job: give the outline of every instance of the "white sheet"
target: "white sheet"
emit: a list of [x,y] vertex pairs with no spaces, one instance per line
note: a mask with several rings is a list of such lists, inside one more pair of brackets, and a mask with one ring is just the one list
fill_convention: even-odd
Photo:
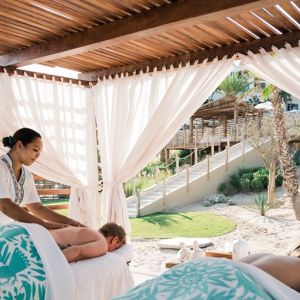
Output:
[[71,264],[76,286],[76,300],[109,300],[116,296],[126,292],[135,285],[130,271],[123,257],[113,253],[107,253],[106,255],[92,259],[77,262]]
[[70,266],[61,251],[57,245],[55,241],[47,230],[43,227],[36,224],[32,224],[17,222],[15,223],[19,225],[26,229],[30,235],[33,242],[36,247],[38,252],[41,257],[45,270],[47,278],[46,296],[46,300],[67,300],[75,299],[75,295],[73,275]]
[[36,224],[31,224],[16,222],[27,230],[31,237],[42,259],[47,276],[47,285],[46,300],[109,300],[113,297],[124,293],[135,285],[130,271],[124,258],[118,254],[110,253],[100,257],[80,261],[75,263],[69,264],[54,240],[47,230],[41,226]]

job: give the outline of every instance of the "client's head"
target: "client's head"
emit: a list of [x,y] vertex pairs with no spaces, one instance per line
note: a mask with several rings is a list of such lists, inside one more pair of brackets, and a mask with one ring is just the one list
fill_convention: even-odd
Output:
[[106,238],[108,245],[108,251],[110,252],[119,248],[124,244],[126,243],[126,234],[124,228],[119,225],[113,222],[109,222],[102,226],[99,230],[100,233]]
[[291,248],[293,249],[289,251],[288,256],[292,256],[300,258],[300,244],[296,244],[298,245],[294,248]]

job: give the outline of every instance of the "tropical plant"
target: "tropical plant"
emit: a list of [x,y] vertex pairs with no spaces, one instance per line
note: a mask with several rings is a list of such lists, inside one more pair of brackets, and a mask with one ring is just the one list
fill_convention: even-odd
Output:
[[223,91],[226,95],[229,94],[233,94],[237,96],[240,96],[244,94],[249,90],[251,85],[253,81],[249,76],[245,76],[245,72],[233,72],[222,82],[218,88],[219,91]]
[[278,144],[279,150],[279,156],[278,156],[281,167],[284,180],[284,185],[286,188],[289,196],[291,200],[295,216],[297,220],[300,220],[300,195],[298,190],[299,186],[296,171],[289,148],[287,140],[285,120],[283,114],[281,104],[282,100],[280,97],[280,92],[278,88],[271,85],[269,85],[264,89],[263,94],[266,97],[270,97],[274,110],[275,125],[276,135],[279,142]]
[[255,201],[255,203],[259,211],[261,216],[265,216],[265,213],[268,209],[268,200],[266,195],[265,194],[261,194],[257,196],[254,201]]

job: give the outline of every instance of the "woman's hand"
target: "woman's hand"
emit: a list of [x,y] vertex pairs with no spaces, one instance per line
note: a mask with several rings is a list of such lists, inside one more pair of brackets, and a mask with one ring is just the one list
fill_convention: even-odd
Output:
[[71,219],[70,219],[66,222],[66,226],[67,225],[78,227],[86,227],[86,226],[75,220]]
[[40,224],[44,227],[49,230],[52,230],[65,228],[69,226],[70,225],[59,223],[53,223],[47,222],[43,222],[43,224]]

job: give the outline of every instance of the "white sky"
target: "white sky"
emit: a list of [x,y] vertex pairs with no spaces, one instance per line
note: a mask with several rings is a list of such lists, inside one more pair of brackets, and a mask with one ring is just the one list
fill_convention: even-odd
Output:
[[34,72],[48,74],[53,75],[66,77],[71,78],[78,79],[78,75],[80,72],[60,67],[51,67],[38,64],[32,64],[30,65],[29,65],[18,68],[22,70]]

